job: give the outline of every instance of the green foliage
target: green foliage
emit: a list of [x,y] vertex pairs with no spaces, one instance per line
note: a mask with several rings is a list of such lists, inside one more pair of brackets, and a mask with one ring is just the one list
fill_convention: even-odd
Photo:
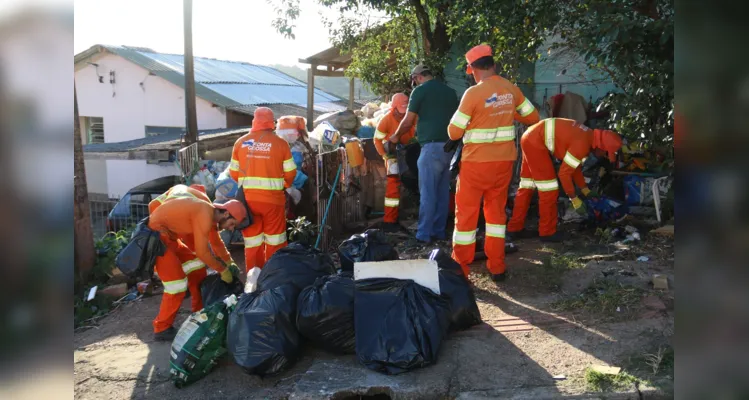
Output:
[[307,220],[306,217],[302,216],[294,220],[287,220],[289,241],[292,242],[298,242],[307,245],[312,245],[318,233],[317,230],[318,226]]
[[[76,295],[74,302],[74,326],[78,327],[87,321],[93,318],[100,317],[107,314],[111,308],[113,299],[109,296],[98,294],[90,301],[85,301],[82,294],[80,295]],[[85,291],[86,296],[90,288]]]
[[638,309],[641,300],[644,294],[644,290],[631,286],[627,286],[607,280],[595,280],[590,286],[574,297],[558,301],[551,305],[555,311],[570,311],[583,310],[590,313],[599,314],[603,317],[608,317],[610,318],[629,315]]
[[563,39],[554,48],[573,50],[582,56],[590,67],[606,74],[623,93],[608,95],[598,108],[610,111],[609,127],[632,139],[644,139],[659,142],[672,142],[673,132],[673,108],[674,88],[673,73],[674,49],[674,0],[657,0],[646,2],[635,0],[606,1],[602,0],[585,0],[560,6],[559,20],[553,31]]
[[615,375],[609,374],[604,374],[589,368],[585,372],[585,377],[587,389],[591,391],[601,392],[608,391],[621,391],[635,388],[635,386],[645,382],[625,372],[621,372]]
[[119,252],[128,244],[135,226],[133,226],[117,232],[109,232],[99,239],[95,241],[95,248],[97,255],[96,262],[91,272],[91,282],[103,282],[112,276],[112,272],[114,268],[114,262]]

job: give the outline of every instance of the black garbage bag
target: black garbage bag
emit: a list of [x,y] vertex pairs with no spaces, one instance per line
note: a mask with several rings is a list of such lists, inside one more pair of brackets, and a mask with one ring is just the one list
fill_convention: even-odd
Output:
[[115,260],[115,266],[125,275],[132,278],[137,278],[143,276],[150,276],[155,264],[156,257],[164,255],[166,247],[161,240],[159,232],[151,230],[148,226],[149,220],[148,216],[138,223],[132,234],[128,244],[118,254]]
[[313,284],[317,278],[337,273],[336,268],[330,256],[309,246],[298,243],[293,243],[279,250],[270,258],[262,269],[258,278],[257,285],[259,291],[269,290],[287,284],[293,284],[300,291]]
[[227,297],[233,294],[239,297],[243,292],[244,287],[241,281],[235,277],[234,281],[230,284],[228,284],[223,281],[218,273],[210,273],[201,283],[200,288],[203,304],[205,308],[222,301]]
[[360,262],[398,260],[399,256],[395,248],[388,242],[387,237],[383,232],[377,229],[369,229],[363,233],[353,235],[339,245],[338,250],[342,271],[353,271],[354,263]]
[[229,317],[227,336],[227,348],[234,361],[248,373],[262,376],[275,374],[291,367],[298,357],[300,349],[300,338],[294,323],[297,296],[299,291],[294,285],[288,284],[264,291],[258,291],[241,296],[237,305]]
[[359,360],[364,366],[375,371],[392,375],[427,366],[436,363],[439,348],[449,328],[448,304],[443,298],[410,280],[403,280],[387,278],[374,278],[355,281],[355,311],[356,353]]
[[353,354],[355,350],[354,311],[354,281],[351,273],[344,272],[338,275],[334,275],[318,278],[314,284],[301,292],[298,298],[296,325],[301,335],[309,340],[315,345],[333,353],[342,354]]
[[450,255],[440,249],[436,249],[431,252],[429,259],[437,262],[439,270],[439,280],[441,296],[447,300],[449,307],[449,311],[450,329],[454,331],[465,330],[482,322],[481,316],[476,301],[474,293],[463,273],[459,264],[449,256]]

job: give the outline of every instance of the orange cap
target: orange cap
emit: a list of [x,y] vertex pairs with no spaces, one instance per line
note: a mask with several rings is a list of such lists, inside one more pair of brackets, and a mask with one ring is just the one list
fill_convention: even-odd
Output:
[[273,112],[270,108],[264,107],[258,107],[254,112],[254,119],[253,117],[251,132],[266,130],[271,130],[275,128],[274,120],[275,120]]
[[610,160],[612,163],[616,161],[616,154],[620,149],[622,145],[622,138],[615,132],[607,130],[594,129],[594,147],[606,151]]
[[466,71],[468,74],[472,74],[471,64],[480,58],[488,56],[492,57],[492,50],[490,46],[485,44],[475,46],[468,51],[465,56],[468,65]]
[[207,194],[205,186],[200,184],[193,184],[189,186],[189,187],[197,190],[205,194]]
[[230,215],[234,218],[239,222],[243,221],[247,216],[247,211],[245,207],[242,203],[237,200],[232,199],[227,201],[224,203],[214,203],[215,208],[228,211]]
[[396,93],[393,97],[391,101],[391,107],[396,109],[402,114],[406,114],[409,99],[408,96],[403,93]]

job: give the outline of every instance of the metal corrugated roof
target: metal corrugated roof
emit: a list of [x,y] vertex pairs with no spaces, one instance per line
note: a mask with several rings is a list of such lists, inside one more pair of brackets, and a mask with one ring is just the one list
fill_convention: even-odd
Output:
[[[136,150],[142,150],[172,148],[179,148],[181,145],[181,138],[182,134],[176,133],[171,133],[119,142],[101,143],[87,144],[82,146],[84,153],[112,153]],[[250,127],[236,127],[234,128],[227,128],[199,131],[198,136],[198,141],[208,140],[220,137],[236,135],[238,137],[249,132]]]
[[[196,85],[196,95],[217,105],[240,111],[251,109],[255,106],[274,104],[301,105],[306,109],[307,92],[305,83],[270,67],[241,62],[227,61],[198,57],[194,57],[194,70]],[[147,48],[122,46],[100,45],[91,48],[75,57],[77,62],[92,54],[99,48],[103,48],[128,60],[181,87],[184,87],[184,57],[180,55],[159,53]],[[344,102],[343,99],[315,88],[315,111],[330,112],[330,103]],[[321,110],[317,110],[320,103],[326,103]]]

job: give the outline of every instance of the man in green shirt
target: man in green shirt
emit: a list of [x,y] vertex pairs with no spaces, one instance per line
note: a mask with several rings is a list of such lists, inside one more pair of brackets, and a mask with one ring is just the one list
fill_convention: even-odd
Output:
[[418,117],[416,128],[416,137],[422,149],[417,163],[419,179],[420,205],[418,227],[415,239],[425,245],[433,241],[446,239],[445,231],[449,209],[450,167],[453,152],[447,153],[443,150],[445,142],[449,140],[447,129],[452,116],[458,108],[459,102],[456,92],[444,83],[437,80],[426,66],[419,64],[412,71],[412,81],[418,85],[411,94],[407,114],[400,124],[398,129],[389,140],[393,143],[397,143],[400,136],[411,129]]

